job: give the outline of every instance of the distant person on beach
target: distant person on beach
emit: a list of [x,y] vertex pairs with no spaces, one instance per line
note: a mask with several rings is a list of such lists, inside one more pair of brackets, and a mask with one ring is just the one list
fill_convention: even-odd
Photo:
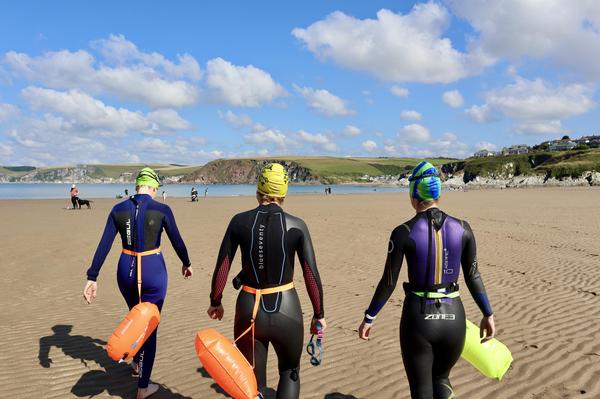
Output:
[[70,192],[70,196],[72,204],[72,209],[80,209],[79,202],[79,191],[75,184],[72,184],[71,187]]
[[127,188],[124,190],[125,196],[126,197],[130,196],[129,195],[129,192]]
[[205,199],[207,196],[208,188],[209,187],[205,188],[204,197]]
[[[114,206],[108,217],[105,229],[90,267],[87,271],[87,280],[82,294],[89,305],[98,293],[96,280],[117,233],[121,236],[123,250],[119,260],[117,271],[117,280],[120,291],[130,310],[141,301],[154,303],[161,311],[167,290],[167,271],[164,259],[159,247],[163,229],[167,234],[182,264],[182,274],[186,280],[192,276],[193,272],[186,247],[178,230],[173,213],[167,205],[154,200],[160,185],[159,176],[150,168],[143,168],[136,178],[136,194]],[[146,399],[160,388],[157,384],[149,384],[156,351],[157,331],[156,329],[145,342],[131,364],[134,374],[139,374],[137,399]],[[141,298],[139,298],[137,286],[137,258],[141,258],[142,276]]]
[[167,195],[165,191],[162,191],[162,196],[163,202],[165,202],[167,197]]
[[193,202],[197,202],[198,200],[198,191],[197,191],[194,186],[191,191],[191,201]]
[[267,356],[269,344],[273,346],[278,359],[279,379],[276,397],[280,399],[298,399],[300,394],[300,360],[303,350],[304,326],[300,302],[293,282],[295,254],[297,255],[313,310],[311,325],[311,334],[323,333],[326,328],[323,303],[323,292],[309,231],[304,221],[283,211],[282,207],[288,188],[288,174],[282,165],[275,163],[266,165],[258,179],[256,198],[259,207],[234,215],[228,226],[220,248],[212,280],[209,308],[207,312],[211,318],[221,320],[225,312],[221,302],[229,271],[239,246],[242,258],[242,271],[236,278],[242,287],[237,300],[235,313],[234,336],[238,339],[237,346],[254,368],[259,390],[264,396],[266,388]]
[[459,294],[457,282],[461,265],[467,287],[483,315],[480,325],[480,336],[485,342],[495,335],[493,311],[478,269],[474,234],[467,222],[450,216],[440,210],[438,206],[441,189],[441,183],[438,172],[430,163],[423,161],[415,167],[409,179],[410,183],[409,190],[411,204],[417,213],[413,218],[394,229],[389,240],[388,251],[384,272],[358,330],[360,339],[369,339],[373,324],[378,314],[390,297],[396,286],[403,259],[406,255],[409,281],[403,284],[406,295],[403,305],[400,327],[400,342],[403,361],[413,399],[449,399],[455,397],[449,378],[450,371],[461,355],[465,341],[466,327],[465,313]]

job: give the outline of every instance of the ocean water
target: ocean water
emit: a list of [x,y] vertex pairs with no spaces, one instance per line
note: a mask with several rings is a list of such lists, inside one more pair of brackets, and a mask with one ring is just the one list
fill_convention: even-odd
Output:
[[[70,199],[70,184],[48,183],[5,183],[0,185],[0,199]],[[217,184],[213,185],[169,184],[159,188],[159,196],[164,190],[168,197],[189,197],[192,187],[196,188],[201,199],[208,188],[207,196],[254,196],[256,191],[256,185],[240,184]],[[331,187],[333,194],[345,194],[383,192],[406,192],[407,188],[390,186],[342,185],[290,185],[288,194],[324,194],[325,187]],[[124,190],[128,189],[131,196],[135,191],[134,185],[120,184],[77,184],[80,194],[80,198],[115,198],[120,195],[124,196]]]

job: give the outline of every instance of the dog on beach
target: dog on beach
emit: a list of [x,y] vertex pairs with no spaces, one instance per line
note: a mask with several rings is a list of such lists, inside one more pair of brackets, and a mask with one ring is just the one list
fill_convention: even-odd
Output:
[[77,198],[78,203],[80,210],[82,206],[83,205],[87,206],[88,209],[91,209],[91,203],[94,201],[83,199]]

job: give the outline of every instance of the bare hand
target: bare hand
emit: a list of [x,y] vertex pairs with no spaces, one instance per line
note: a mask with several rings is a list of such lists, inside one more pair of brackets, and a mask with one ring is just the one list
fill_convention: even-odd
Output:
[[481,344],[490,340],[494,337],[496,331],[494,319],[494,315],[490,315],[490,316],[482,318],[480,325],[480,332]]
[[327,324],[325,318],[319,319],[315,319],[314,316],[311,322],[311,326],[310,330],[312,334],[316,335],[318,333],[317,328],[317,323],[320,323],[322,333],[325,333],[327,326]]
[[83,292],[83,296],[87,303],[91,304],[92,300],[95,299],[97,292],[97,282],[89,280],[88,280],[84,288]]
[[224,309],[222,305],[220,305],[215,307],[211,306],[208,308],[207,313],[208,314],[210,318],[215,319],[221,320],[223,317],[224,313]]
[[369,340],[370,331],[372,326],[372,323],[367,323],[363,320],[359,327],[358,331],[359,337],[360,338],[364,340]]
[[191,266],[187,267],[186,266],[182,266],[182,274],[185,280],[186,279],[190,279],[193,275],[193,271]]

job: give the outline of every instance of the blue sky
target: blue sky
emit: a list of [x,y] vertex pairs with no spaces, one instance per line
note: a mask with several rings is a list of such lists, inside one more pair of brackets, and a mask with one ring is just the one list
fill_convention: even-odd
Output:
[[81,163],[107,163],[156,162],[201,164],[216,158],[285,155],[465,157],[482,148],[497,149],[516,143],[533,144],[567,134],[575,137],[599,132],[598,87],[600,72],[600,3],[593,0],[570,1],[502,0],[492,3],[475,0],[443,0],[434,2],[336,1],[276,2],[164,2],[159,4],[137,1],[68,2],[24,1],[4,5],[0,18],[0,165],[63,165]]

